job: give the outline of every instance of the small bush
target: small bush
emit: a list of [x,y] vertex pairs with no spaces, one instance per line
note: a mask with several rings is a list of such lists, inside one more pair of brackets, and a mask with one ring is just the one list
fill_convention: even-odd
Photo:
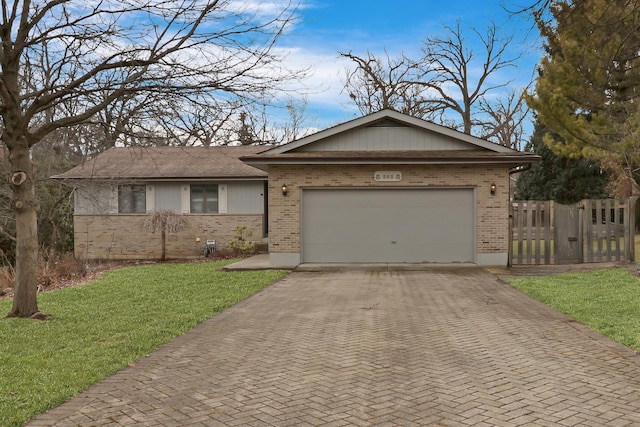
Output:
[[12,289],[14,282],[14,272],[12,268],[8,266],[0,267],[0,296],[2,296],[9,292],[10,289]]
[[[85,263],[75,258],[72,253],[57,254],[52,251],[40,251],[38,259],[38,277],[37,282],[40,287],[45,289],[66,281],[81,279],[87,276],[87,267]],[[15,282],[15,272],[13,266],[0,267],[0,296],[6,295],[13,289]]]
[[252,232],[246,230],[247,226],[237,226],[235,236],[225,245],[229,250],[234,251],[241,255],[245,255],[249,253],[253,253],[255,250],[255,243],[246,239],[252,238]]
[[237,258],[242,256],[237,250],[233,250],[228,248],[224,248],[208,253],[207,258],[214,260],[228,260]]
[[72,279],[76,279],[85,277],[87,273],[87,266],[83,261],[76,259],[72,253],[57,254],[52,252],[41,251],[38,264],[38,284],[45,288],[52,286],[59,282]]

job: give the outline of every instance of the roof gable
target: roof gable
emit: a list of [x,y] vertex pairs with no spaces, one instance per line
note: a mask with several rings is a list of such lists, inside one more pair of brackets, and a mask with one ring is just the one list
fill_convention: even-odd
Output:
[[391,110],[384,110],[347,122],[281,146],[275,147],[263,153],[267,155],[297,152],[340,151],[430,151],[473,150],[488,151],[498,153],[517,153],[517,151],[449,128]]
[[266,173],[248,165],[238,159],[242,156],[253,155],[265,150],[263,146],[214,146],[212,147],[120,147],[112,148],[60,175],[53,177],[59,179],[90,179],[169,180],[251,178],[266,178]]

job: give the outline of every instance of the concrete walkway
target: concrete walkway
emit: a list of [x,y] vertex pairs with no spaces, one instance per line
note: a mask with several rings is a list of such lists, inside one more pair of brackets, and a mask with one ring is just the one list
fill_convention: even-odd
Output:
[[522,426],[526,425],[571,426],[640,425],[640,361],[634,353],[527,297],[483,269],[469,268],[452,270],[414,271],[364,271],[294,272],[285,279],[211,319],[152,354],[31,422],[30,426],[123,425],[170,426],[364,426],[461,425]]

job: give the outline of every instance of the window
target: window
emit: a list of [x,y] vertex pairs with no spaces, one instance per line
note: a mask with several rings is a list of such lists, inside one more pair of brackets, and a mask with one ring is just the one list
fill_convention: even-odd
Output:
[[218,213],[218,185],[191,185],[190,206],[190,213]]
[[146,213],[146,185],[123,185],[118,187],[118,213]]

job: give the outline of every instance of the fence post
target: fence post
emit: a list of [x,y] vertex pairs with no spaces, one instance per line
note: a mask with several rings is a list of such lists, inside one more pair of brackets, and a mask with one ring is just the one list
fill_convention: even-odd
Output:
[[584,219],[585,217],[584,212],[585,208],[584,201],[580,201],[577,207],[578,213],[578,228],[577,237],[579,240],[577,247],[578,252],[577,256],[580,263],[585,263],[584,250],[585,241],[584,236]]
[[535,251],[534,249],[535,255],[535,261],[534,261],[536,265],[540,264],[541,258],[541,246],[540,241],[542,236],[541,232],[542,230],[541,226],[542,220],[542,208],[543,202],[539,201],[536,201],[535,220]]
[[517,243],[518,251],[518,264],[523,264],[523,241],[524,237],[523,232],[524,210],[524,206],[526,202],[522,201],[518,201],[518,221],[517,225],[518,229],[518,245]]
[[593,216],[595,212],[592,205],[593,205],[592,200],[583,200],[583,205],[585,208],[586,215],[584,216],[585,220],[585,244],[587,256],[587,262],[594,262],[593,238],[594,240],[594,225]]
[[[551,232],[552,220],[553,216],[552,211],[554,203],[553,201],[544,201],[544,238],[545,260],[545,264],[551,264],[551,242],[552,236]],[[555,241],[554,243],[554,252],[555,250]]]
[[624,238],[624,228],[620,227],[628,227],[624,225],[625,217],[624,219],[625,209],[628,209],[629,200],[619,199],[621,200],[616,199],[614,202],[612,224],[613,222],[613,231],[615,246],[612,250],[614,253],[614,259],[617,261],[626,261],[629,257],[629,253],[626,249],[626,245],[623,247],[621,242]]

